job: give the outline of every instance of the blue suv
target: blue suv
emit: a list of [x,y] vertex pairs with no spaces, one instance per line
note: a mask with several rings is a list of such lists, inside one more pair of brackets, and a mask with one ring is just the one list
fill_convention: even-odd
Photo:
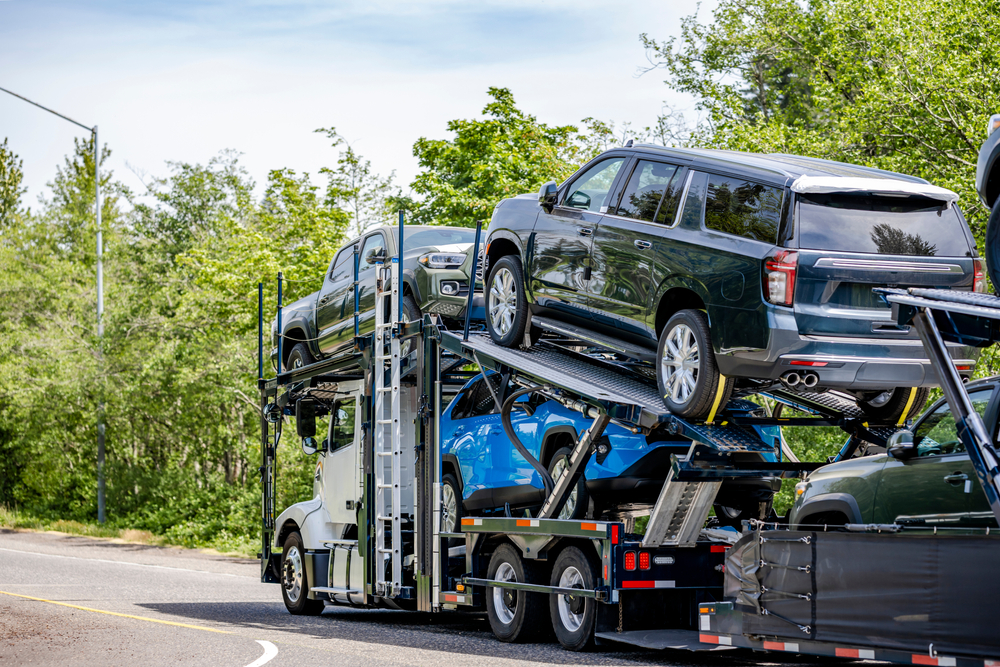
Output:
[[[507,509],[518,512],[542,505],[545,491],[540,475],[515,449],[503,429],[499,411],[482,375],[478,375],[466,384],[442,414],[440,425],[443,472],[443,508],[442,531],[451,532],[464,514],[486,514]],[[685,440],[662,440],[657,436],[637,435],[611,423],[605,430],[605,452],[592,455],[576,488],[572,492],[559,517],[565,519],[597,518],[606,510],[626,504],[635,509],[655,503],[669,470],[672,454],[685,455],[691,443]],[[591,425],[591,420],[551,399],[529,394],[518,400],[511,415],[512,426],[523,444],[555,479],[562,473],[579,435]],[[716,500],[716,514],[722,524],[737,525],[745,518],[765,518],[770,509],[773,493],[780,488],[780,478],[730,480],[722,486]],[[760,408],[746,401],[734,401],[728,408],[734,416],[747,416]],[[501,401],[513,389],[500,386],[501,375],[487,375]],[[764,439],[781,438],[779,427],[756,427]],[[766,454],[763,460],[774,461],[774,455]]]

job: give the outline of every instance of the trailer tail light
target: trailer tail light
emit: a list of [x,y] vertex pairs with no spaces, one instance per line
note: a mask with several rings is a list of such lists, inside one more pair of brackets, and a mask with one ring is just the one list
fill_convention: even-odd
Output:
[[986,293],[986,280],[982,260],[978,259],[973,259],[974,275],[974,280],[973,291],[979,293]]
[[651,565],[650,558],[650,554],[647,552],[639,552],[639,569],[644,570],[649,570]]
[[624,564],[625,570],[630,571],[634,571],[636,568],[636,553],[633,551],[626,551],[624,555]]
[[769,302],[780,305],[792,306],[793,300],[797,262],[797,252],[793,251],[783,250],[764,260],[765,284],[765,294]]

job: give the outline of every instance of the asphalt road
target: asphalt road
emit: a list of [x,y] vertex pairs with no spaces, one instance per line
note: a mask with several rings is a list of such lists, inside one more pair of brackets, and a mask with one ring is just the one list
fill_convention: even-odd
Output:
[[0,665],[206,665],[231,667],[329,664],[355,667],[413,665],[464,667],[533,663],[538,664],[633,665],[646,664],[723,666],[794,664],[769,657],[765,663],[748,654],[604,650],[583,654],[564,651],[556,644],[508,645],[495,640],[485,617],[454,613],[430,614],[328,607],[320,617],[293,617],[286,612],[277,585],[260,584],[258,561],[215,556],[189,550],[125,544],[54,533],[0,531]]

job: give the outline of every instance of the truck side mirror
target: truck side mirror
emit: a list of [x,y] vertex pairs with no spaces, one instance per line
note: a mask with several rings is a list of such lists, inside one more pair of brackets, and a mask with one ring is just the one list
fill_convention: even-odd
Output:
[[296,431],[299,437],[306,438],[313,438],[316,434],[316,404],[312,401],[301,399],[296,401],[295,415],[296,421]]
[[373,265],[377,262],[385,262],[386,255],[384,247],[370,249],[365,257],[366,264]]
[[306,437],[302,439],[302,445],[301,445],[303,452],[307,455],[311,455],[315,454],[320,451],[320,447],[317,443],[315,437]]
[[542,185],[539,192],[539,205],[543,207],[548,211],[551,211],[556,204],[557,200],[557,184],[553,181],[549,181]]
[[887,444],[887,453],[894,458],[901,460],[905,460],[913,457],[918,450],[914,444],[914,434],[910,431],[905,429],[896,432],[891,435]]

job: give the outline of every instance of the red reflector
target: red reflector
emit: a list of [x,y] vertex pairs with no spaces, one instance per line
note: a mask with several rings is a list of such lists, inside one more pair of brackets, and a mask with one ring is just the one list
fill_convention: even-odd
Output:
[[639,569],[646,570],[650,569],[651,562],[650,561],[650,556],[648,552],[639,552]]
[[709,548],[711,553],[724,553],[728,550],[729,546],[719,545],[713,545]]
[[630,571],[634,571],[636,568],[636,556],[635,552],[631,551],[627,551],[624,555],[624,566],[626,570]]
[[618,530],[618,525],[612,525],[611,530],[611,534],[612,544],[618,544],[619,535]]
[[856,649],[839,648],[835,648],[835,654],[837,657],[858,658],[859,656],[859,651]]
[[790,365],[800,366],[819,367],[823,367],[828,365],[828,362],[817,361],[799,360],[793,360],[789,361]]
[[970,365],[959,365],[955,367],[957,368],[956,369],[960,371],[969,371],[973,369]]
[[986,285],[985,274],[982,260],[978,259],[973,259],[974,269],[974,276],[973,291],[979,293],[986,292]]
[[622,581],[622,588],[655,588],[655,581]]

